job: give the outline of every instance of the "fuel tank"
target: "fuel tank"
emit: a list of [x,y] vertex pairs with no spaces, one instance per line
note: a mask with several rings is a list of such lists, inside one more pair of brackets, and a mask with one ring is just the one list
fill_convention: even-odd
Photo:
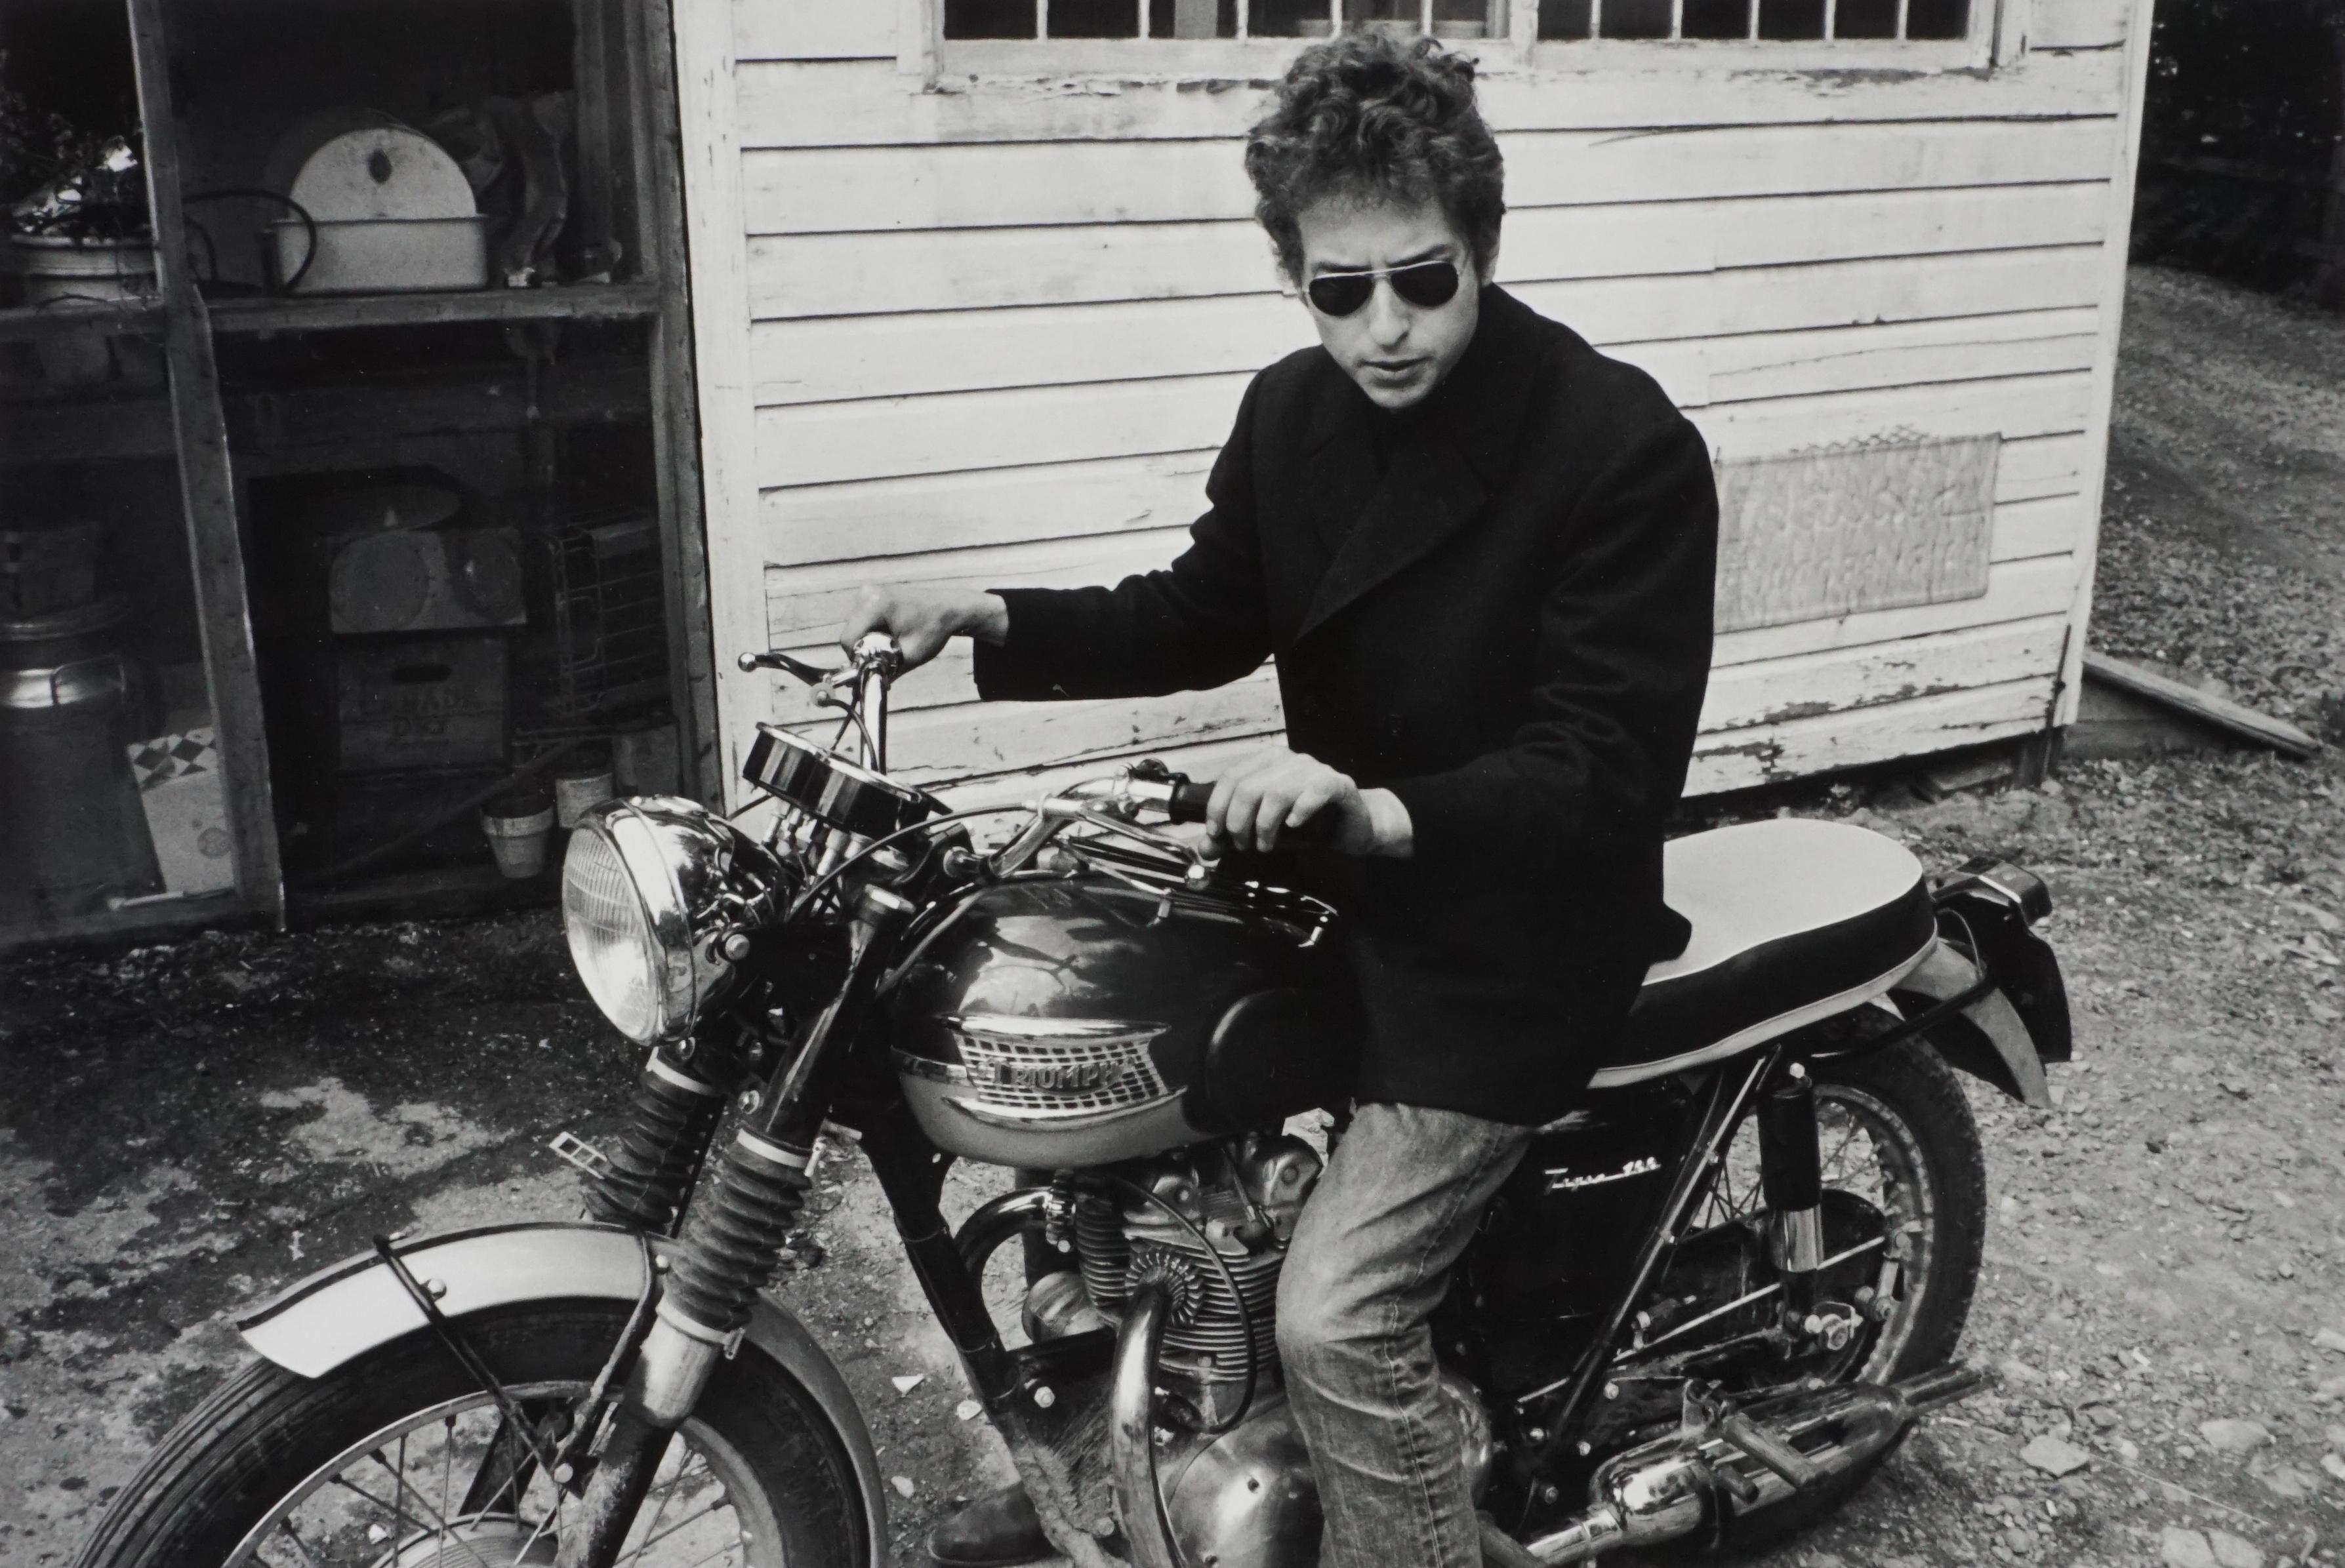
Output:
[[1356,1062],[1359,1024],[1337,970],[1335,916],[1316,901],[1256,885],[1161,892],[1091,873],[1008,882],[970,895],[919,942],[888,988],[890,1045],[909,1107],[936,1146],[961,1157],[1028,1168],[1065,1168],[1135,1158],[1255,1127],[1346,1097]]

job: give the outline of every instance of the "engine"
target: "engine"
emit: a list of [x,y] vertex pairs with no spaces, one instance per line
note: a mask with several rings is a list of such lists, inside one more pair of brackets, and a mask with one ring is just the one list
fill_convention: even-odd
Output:
[[1107,1168],[1112,1182],[1077,1177],[1071,1232],[1082,1288],[1079,1296],[1064,1275],[1039,1283],[1029,1301],[1029,1330],[1041,1338],[1075,1330],[1093,1321],[1091,1312],[1116,1320],[1138,1280],[1161,1279],[1170,1283],[1177,1305],[1160,1361],[1167,1389],[1187,1401],[1204,1422],[1218,1422],[1242,1396],[1251,1351],[1263,1387],[1275,1381],[1275,1300],[1280,1273],[1299,1216],[1322,1171],[1322,1160],[1308,1143],[1289,1134],[1256,1134]]

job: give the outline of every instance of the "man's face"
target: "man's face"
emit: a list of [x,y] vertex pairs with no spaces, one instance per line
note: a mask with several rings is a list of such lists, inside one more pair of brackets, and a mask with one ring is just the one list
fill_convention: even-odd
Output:
[[[1313,204],[1299,214],[1305,304],[1325,347],[1372,401],[1389,411],[1403,410],[1423,400],[1454,368],[1472,339],[1478,318],[1479,283],[1469,246],[1457,234],[1437,202],[1401,205],[1330,197]],[[1382,271],[1429,261],[1447,261],[1457,266],[1460,279],[1457,292],[1445,303],[1426,308],[1402,297],[1389,278],[1377,278],[1366,303],[1346,315],[1333,316],[1310,302],[1310,280],[1331,274]]]

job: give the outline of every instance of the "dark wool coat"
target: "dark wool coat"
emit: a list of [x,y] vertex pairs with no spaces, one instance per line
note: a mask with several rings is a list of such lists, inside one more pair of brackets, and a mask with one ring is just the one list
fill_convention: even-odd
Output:
[[1419,408],[1396,417],[1376,408],[1321,348],[1294,353],[1255,377],[1208,481],[1210,506],[1172,565],[1102,589],[1007,590],[1008,641],[976,650],[977,685],[986,699],[1128,697],[1222,685],[1275,658],[1290,745],[1401,798],[1415,827],[1414,856],[1349,863],[1346,955],[1369,1025],[1357,1096],[1535,1125],[1567,1110],[1608,1056],[1648,964],[1681,949],[1685,926],[1661,903],[1662,825],[1682,790],[1710,664],[1717,508],[1706,443],[1650,379],[1493,287],[1484,290],[1477,334],[1451,374]]

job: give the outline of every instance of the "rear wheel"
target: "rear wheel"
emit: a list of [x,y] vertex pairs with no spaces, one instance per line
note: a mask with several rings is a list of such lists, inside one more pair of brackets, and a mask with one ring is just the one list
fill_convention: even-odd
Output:
[[[554,1562],[567,1500],[536,1465],[492,1399],[428,1332],[419,1332],[312,1381],[264,1362],[247,1368],[213,1393],[168,1436],[110,1510],[77,1563],[85,1568],[520,1568]],[[773,1361],[746,1346],[723,1371],[671,1444],[617,1563],[636,1568],[853,1568],[867,1559],[858,1486],[845,1446],[804,1388]],[[542,1302],[462,1320],[462,1331],[534,1425],[558,1438],[624,1329],[623,1306]]]
[[[1842,1060],[1812,1063],[1827,1222],[1826,1258],[1842,1259],[1823,1271],[1823,1296],[1863,1309],[1868,1326],[1841,1351],[1799,1371],[1832,1383],[1888,1382],[1940,1366],[1952,1357],[1964,1324],[1980,1270],[1987,1211],[1983,1157],[1974,1120],[1954,1072],[1925,1041],[1915,1039]],[[1751,1551],[1804,1528],[1836,1509],[1885,1462],[1893,1447],[1814,1493],[1785,1502],[1734,1522],[1724,1544],[1736,1551]],[[1754,1124],[1739,1131],[1699,1226],[1749,1221],[1763,1212]]]

